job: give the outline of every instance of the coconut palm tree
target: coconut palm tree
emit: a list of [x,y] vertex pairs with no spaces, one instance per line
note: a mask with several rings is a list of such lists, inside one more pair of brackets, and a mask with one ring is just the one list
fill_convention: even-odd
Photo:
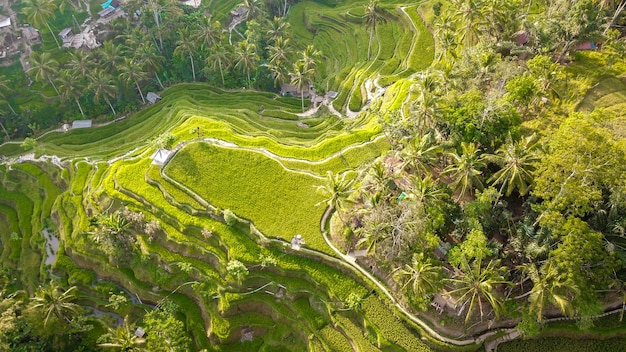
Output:
[[45,80],[49,82],[52,86],[57,94],[59,96],[59,92],[52,78],[55,77],[58,72],[59,63],[54,59],[50,56],[52,55],[48,52],[33,52],[30,56],[29,60],[31,67],[28,71],[28,73],[34,75],[35,80],[39,80],[40,81]]
[[283,66],[278,64],[277,64],[270,63],[262,65],[265,66],[269,70],[272,75],[275,87],[279,87],[284,83],[286,82],[288,78],[287,73]]
[[49,31],[56,43],[59,50],[61,47],[56,35],[52,30],[48,21],[51,18],[53,18],[55,9],[57,8],[56,4],[51,0],[25,0],[21,2],[22,6],[23,6],[21,12],[26,16],[28,21],[36,26],[46,25]]
[[114,85],[112,76],[104,71],[100,69],[96,69],[89,77],[89,89],[94,92],[94,102],[99,103],[100,99],[104,99],[107,103],[111,109],[114,115],[116,115],[116,112],[111,103],[110,98],[116,97],[118,90],[117,86]]
[[269,28],[267,32],[269,42],[275,44],[278,38],[284,38],[288,39],[287,37],[290,33],[290,29],[291,25],[286,21],[284,17],[275,17],[269,22]]
[[453,3],[456,10],[455,16],[458,21],[462,23],[459,29],[460,40],[463,41],[468,48],[477,44],[482,30],[488,23],[483,12],[484,0],[455,0]]
[[120,74],[119,76],[121,81],[128,85],[129,84],[134,84],[138,91],[144,104],[146,103],[144,96],[139,83],[147,79],[147,73],[144,71],[142,66],[136,61],[125,57],[119,68]]
[[373,37],[373,35],[376,31],[376,27],[378,24],[382,24],[386,22],[384,15],[384,9],[380,7],[378,0],[370,0],[368,4],[365,7],[365,22],[366,28],[369,33],[369,37],[367,59],[370,60],[371,52],[371,44]]
[[547,260],[539,270],[533,262],[517,267],[528,275],[534,284],[528,299],[530,305],[529,309],[532,314],[537,314],[537,322],[543,321],[543,312],[548,304],[552,304],[564,314],[571,317],[575,314],[575,309],[572,303],[573,299],[579,292],[579,288],[570,277],[563,273],[559,273],[557,267],[552,260]]
[[84,94],[83,90],[84,86],[84,83],[81,77],[74,73],[73,69],[62,69],[58,79],[60,95],[62,101],[65,102],[71,98],[73,99],[79,108],[81,114],[84,118],[85,115],[81,105],[78,99]]
[[322,52],[318,50],[312,45],[307,45],[307,47],[300,53],[300,57],[298,61],[301,62],[307,71],[310,70],[313,72],[317,69],[317,62],[322,58]]
[[205,75],[209,75],[207,73],[208,70],[215,71],[219,70],[222,82],[222,85],[225,85],[224,74],[224,70],[226,70],[231,66],[232,62],[232,53],[227,49],[229,48],[220,43],[214,46],[207,57],[205,61]]
[[301,61],[297,61],[294,65],[293,71],[289,73],[290,79],[290,83],[297,88],[301,95],[301,104],[302,112],[304,112],[304,89],[310,85],[310,77],[312,77],[313,72],[311,69],[307,69],[305,64]]
[[176,42],[176,47],[173,54],[181,56],[188,55],[190,60],[192,71],[193,80],[196,81],[195,67],[193,57],[194,52],[196,48],[196,44],[190,32],[187,28],[183,28],[178,30],[178,38],[179,38]]
[[146,340],[135,335],[135,326],[129,322],[128,316],[126,316],[122,324],[114,329],[109,327],[109,332],[101,337],[104,340],[108,342],[97,345],[104,348],[114,348],[119,350],[128,352],[133,351],[137,352],[146,350],[142,346],[146,344]]
[[68,63],[68,67],[74,71],[74,74],[80,77],[85,77],[89,75],[94,70],[95,64],[92,55],[87,54],[83,51],[77,50],[69,53],[70,59]]
[[276,37],[272,44],[267,46],[266,49],[268,52],[268,61],[273,64],[281,66],[285,65],[291,53],[289,49],[289,45],[290,39],[282,37]]
[[159,55],[155,45],[151,42],[140,43],[135,52],[135,56],[134,59],[143,67],[146,72],[155,77],[162,90],[164,87],[159,77],[158,73],[162,67],[162,63],[165,59],[163,56]]
[[323,196],[325,199],[316,205],[324,204],[337,211],[337,214],[342,222],[346,224],[341,216],[341,210],[348,201],[348,197],[354,190],[353,186],[354,186],[355,179],[347,179],[345,173],[341,174],[335,174],[331,171],[328,171],[326,177],[326,183],[317,187],[317,193]]
[[198,26],[192,33],[192,35],[196,41],[200,43],[203,48],[207,51],[214,46],[221,36],[222,29],[219,21],[212,22],[212,18],[209,14],[208,16],[202,16],[198,24]]
[[98,52],[102,62],[100,67],[112,75],[117,69],[122,62],[125,56],[124,49],[123,45],[115,44],[109,40],[104,42],[102,48]]
[[251,83],[250,74],[251,70],[255,69],[257,61],[261,59],[260,58],[256,50],[256,45],[245,41],[241,41],[235,49],[234,54],[234,67],[242,70],[246,74],[249,86]]
[[433,265],[431,261],[422,255],[413,255],[411,265],[406,264],[398,269],[394,274],[394,278],[401,284],[403,290],[408,287],[410,287],[412,293],[418,302],[424,302],[428,296],[437,292],[442,288],[442,274],[441,267]]
[[403,168],[408,166],[416,172],[425,174],[431,172],[431,169],[438,161],[443,152],[443,147],[435,139],[434,135],[432,133],[428,133],[411,139],[401,151],[401,157],[404,161]]
[[73,286],[66,290],[61,289],[56,283],[51,283],[48,285],[40,288],[34,297],[31,298],[30,309],[32,309],[40,312],[44,319],[44,326],[46,326],[52,316],[56,317],[62,323],[69,324],[72,317],[78,313],[79,306],[77,304],[73,303],[76,299],[75,295],[76,287]]
[[496,164],[501,168],[486,181],[494,185],[501,185],[500,194],[506,186],[506,191],[505,195],[509,197],[515,188],[522,196],[527,194],[533,182],[533,176],[534,166],[540,159],[537,150],[537,135],[532,135],[514,143],[509,136],[507,142],[500,147],[494,154],[489,154],[484,157],[488,161]]
[[452,188],[459,193],[457,199],[461,199],[466,192],[470,192],[475,188],[482,189],[483,185],[481,179],[482,171],[480,170],[486,167],[478,148],[473,143],[463,142],[461,145],[462,152],[460,155],[455,152],[446,154],[452,159],[452,163],[444,169],[444,174],[449,174],[453,177]]
[[413,199],[425,205],[429,205],[442,200],[449,198],[448,193],[439,185],[437,181],[432,178],[430,174],[428,174],[422,178],[416,175],[410,175],[411,185],[411,194]]
[[467,324],[477,308],[480,315],[481,322],[487,310],[487,306],[491,306],[497,319],[504,308],[504,302],[501,296],[497,292],[496,287],[502,285],[511,285],[501,273],[505,269],[499,266],[499,261],[493,259],[483,268],[480,259],[474,261],[471,265],[465,257],[463,257],[460,266],[460,270],[457,269],[453,278],[446,280],[458,288],[448,291],[448,295],[457,298],[457,305],[468,305],[465,321]]
[[0,105],[4,105],[3,104],[7,105],[13,114],[17,114],[13,107],[9,101],[5,92],[10,92],[9,85],[9,81],[6,77],[2,76],[0,76]]

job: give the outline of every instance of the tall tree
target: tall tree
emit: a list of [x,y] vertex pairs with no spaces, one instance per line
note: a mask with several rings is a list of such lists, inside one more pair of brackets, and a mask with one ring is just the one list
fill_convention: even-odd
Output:
[[52,30],[48,21],[49,19],[53,18],[55,9],[57,8],[56,4],[51,0],[23,0],[22,3],[22,13],[27,16],[27,20],[37,26],[46,25],[51,35],[55,41],[59,50],[61,47],[56,35]]
[[367,56],[367,60],[370,60],[371,52],[371,43],[378,24],[382,24],[386,22],[386,18],[384,16],[384,9],[380,5],[378,0],[370,0],[369,2],[365,7],[365,23],[366,29],[369,33],[368,51]]
[[313,74],[313,70],[307,69],[305,64],[301,61],[299,61],[294,64],[294,68],[292,72],[290,72],[290,83],[295,86],[300,93],[301,97],[301,108],[304,113],[304,89],[310,87],[310,78]]
[[80,77],[86,77],[91,74],[96,65],[93,55],[88,54],[81,50],[78,50],[70,52],[70,59],[68,63],[68,67],[74,71],[74,74]]
[[115,116],[116,112],[111,103],[110,98],[116,97],[118,90],[117,86],[114,85],[112,76],[104,71],[97,68],[89,77],[90,83],[88,88],[94,92],[94,102],[98,103],[100,99],[104,99],[107,103],[112,111]]
[[318,204],[324,203],[329,207],[334,209],[342,222],[346,224],[341,216],[341,211],[346,203],[350,194],[353,192],[354,188],[353,188],[355,180],[353,179],[347,179],[346,174],[335,174],[331,171],[328,171],[326,177],[326,183],[317,187],[317,192],[322,195],[325,199],[324,201]]
[[83,84],[83,80],[70,69],[63,69],[58,79],[60,95],[61,98],[64,102],[71,98],[73,99],[79,108],[81,114],[84,118],[85,115],[79,100],[80,97],[84,95],[83,90],[84,86]]
[[449,295],[457,298],[457,305],[468,305],[465,321],[467,323],[475,312],[477,308],[482,322],[489,305],[493,310],[497,319],[504,308],[504,302],[502,298],[496,290],[499,285],[510,284],[501,273],[504,268],[500,267],[499,261],[495,260],[490,261],[483,269],[481,260],[473,261],[471,265],[466,258],[461,261],[460,270],[456,271],[454,277],[447,280],[458,288],[450,291]]
[[222,83],[222,85],[225,85],[224,74],[224,70],[226,70],[231,66],[232,62],[232,57],[231,53],[228,49],[228,47],[220,43],[215,45],[207,57],[205,63],[205,75],[209,75],[207,73],[208,70],[215,71],[219,71]]
[[109,40],[108,40],[103,43],[102,48],[97,52],[102,61],[100,67],[110,74],[114,74],[115,73],[125,57],[124,48],[122,45],[116,44]]
[[73,286],[66,290],[64,290],[55,283],[51,283],[48,285],[40,288],[35,296],[31,298],[30,308],[37,311],[41,312],[44,320],[44,326],[47,325],[51,317],[55,317],[61,322],[68,326],[73,316],[77,314],[79,306],[74,303],[76,287]]
[[57,94],[59,96],[59,92],[53,80],[58,72],[59,64],[56,60],[52,58],[50,52],[33,52],[30,57],[29,60],[31,67],[28,71],[29,74],[33,74],[35,79],[40,81],[45,80],[49,82],[52,86]]
[[256,68],[256,64],[260,58],[256,50],[256,45],[245,41],[240,41],[234,51],[234,67],[241,69],[244,74],[246,74],[249,86],[251,83],[251,79],[250,74],[252,70]]
[[[146,339],[135,336],[135,325],[129,322],[128,315],[124,319],[122,324],[116,328],[109,328],[108,333],[100,337],[100,340],[107,341],[98,345],[101,347],[106,348],[114,348],[123,351],[136,351],[134,352],[146,351],[142,346],[146,344]],[[157,335],[159,334],[155,331]]]
[[178,36],[179,38],[176,42],[176,47],[173,53],[180,56],[188,55],[189,57],[192,70],[193,80],[196,81],[195,67],[194,63],[193,56],[196,46],[194,39],[188,29],[184,28],[178,30]]
[[146,73],[138,62],[132,59],[125,58],[119,67],[120,75],[120,79],[126,84],[134,84],[140,95],[143,103],[146,103],[143,93],[141,89],[140,82],[144,81],[147,77]]
[[475,144],[463,142],[461,145],[461,153],[460,155],[455,152],[448,153],[448,156],[452,159],[452,163],[444,169],[444,173],[452,176],[452,188],[459,193],[457,199],[461,199],[466,192],[471,191],[475,188],[482,189],[483,185],[481,179],[482,172],[481,169],[484,169],[486,165],[484,162],[479,150]]
[[433,265],[433,263],[422,255],[414,255],[411,262],[411,265],[407,264],[400,268],[394,273],[394,277],[402,284],[402,289],[409,287],[417,302],[421,309],[427,308],[428,301],[428,296],[438,292],[442,286],[442,272],[440,267]]
[[501,146],[494,154],[486,155],[485,159],[490,162],[494,163],[501,168],[487,180],[494,185],[501,185],[500,194],[506,186],[506,196],[509,197],[515,188],[523,196],[527,194],[533,181],[533,172],[536,164],[539,160],[539,155],[537,151],[538,144],[536,135],[532,135],[519,141],[515,142],[509,137],[506,143]]
[[575,311],[572,301],[579,292],[578,287],[572,279],[560,273],[553,260],[548,260],[542,265],[540,271],[533,262],[518,267],[532,280],[533,284],[528,300],[530,304],[529,308],[530,314],[536,314],[536,318],[538,322],[543,321],[543,313],[549,303],[558,308],[562,313],[570,317],[574,315]]

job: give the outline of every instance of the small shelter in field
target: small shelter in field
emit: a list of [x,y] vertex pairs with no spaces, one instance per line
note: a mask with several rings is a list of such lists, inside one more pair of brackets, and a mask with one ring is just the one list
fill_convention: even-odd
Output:
[[61,39],[64,43],[71,42],[73,36],[72,29],[69,27],[65,28],[59,33],[60,40]]
[[152,164],[160,166],[163,166],[168,159],[172,152],[166,149],[159,148],[156,152],[152,154],[151,159],[154,159],[153,160]]
[[521,46],[527,44],[530,38],[530,36],[528,32],[524,30],[520,30],[514,34],[512,38],[515,43],[517,46]]
[[147,100],[152,104],[154,104],[162,98],[154,92],[148,92],[146,96],[146,100]]
[[295,236],[294,236],[291,241],[291,248],[294,250],[300,250],[301,248],[305,243],[305,242],[301,235],[299,234]]
[[1,15],[0,16],[0,29],[11,26],[11,21],[10,17],[5,16]]
[[296,97],[301,97],[301,94],[304,98],[308,98],[311,97],[314,92],[312,87],[311,86],[307,86],[303,87],[302,92],[296,86],[289,84],[285,84],[287,83],[281,85],[280,93],[282,96],[289,95]]
[[88,128],[92,127],[92,120],[74,120],[72,124],[72,129]]

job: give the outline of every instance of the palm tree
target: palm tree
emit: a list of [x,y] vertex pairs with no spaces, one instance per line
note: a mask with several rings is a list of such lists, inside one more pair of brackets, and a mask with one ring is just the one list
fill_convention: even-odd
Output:
[[304,88],[310,86],[310,78],[312,75],[313,71],[306,68],[306,65],[301,61],[299,61],[294,64],[294,70],[290,74],[290,83],[295,86],[301,95],[301,102],[302,112],[304,112]]
[[10,84],[8,79],[4,76],[0,76],[0,105],[5,104],[7,105],[13,114],[16,114],[16,112],[11,104],[8,99],[4,92],[10,92],[9,85]]
[[499,148],[495,154],[486,155],[485,159],[502,167],[487,180],[493,185],[501,185],[500,194],[506,186],[506,197],[510,196],[513,190],[517,189],[520,195],[524,196],[528,193],[533,181],[533,176],[534,166],[539,160],[539,156],[537,152],[537,135],[533,135],[514,143],[509,136],[508,141]]
[[108,342],[97,345],[104,348],[115,348],[121,351],[145,351],[141,346],[145,344],[146,340],[135,335],[135,326],[129,322],[128,316],[126,316],[122,324],[114,329],[109,327],[109,332],[102,337],[103,339],[108,341]]
[[354,190],[353,186],[355,181],[354,179],[347,179],[345,173],[341,174],[335,174],[331,171],[327,171],[326,184],[317,187],[317,193],[321,194],[326,199],[316,205],[318,205],[323,203],[337,211],[337,214],[342,222],[342,223],[346,224],[341,216],[341,210],[344,206],[349,196]]
[[193,59],[193,52],[195,51],[196,45],[194,39],[191,35],[188,29],[184,28],[178,30],[178,34],[179,40],[176,41],[176,47],[173,53],[180,56],[188,55],[190,60],[192,70],[193,80],[196,80],[194,60]]
[[273,44],[266,47],[266,49],[268,52],[268,61],[273,64],[281,66],[285,65],[288,60],[289,55],[291,54],[289,48],[288,49],[290,39],[282,37],[277,37],[273,42]]
[[287,73],[281,65],[270,63],[262,65],[265,66],[269,70],[272,75],[275,87],[279,87],[284,83],[287,81]]
[[29,74],[33,74],[36,80],[47,80],[53,87],[58,96],[59,92],[57,88],[52,79],[56,75],[58,71],[59,63],[50,56],[52,55],[48,52],[33,52],[30,57],[29,60],[31,67],[28,71]]
[[503,268],[499,268],[499,261],[491,260],[485,268],[482,268],[482,264],[480,259],[476,260],[470,265],[464,256],[461,262],[460,270],[457,270],[453,278],[446,280],[459,288],[452,290],[447,294],[457,298],[457,305],[462,304],[463,306],[468,305],[465,322],[467,323],[477,308],[482,322],[487,306],[487,304],[491,306],[497,319],[504,308],[504,304],[503,300],[495,290],[498,285],[510,284],[510,281],[505,280],[501,272]]
[[439,185],[437,181],[432,178],[430,174],[428,174],[424,177],[420,177],[416,175],[410,175],[411,185],[411,193],[414,199],[415,200],[425,205],[429,205],[449,197],[448,193]]
[[309,45],[301,52],[299,62],[301,62],[307,71],[310,70],[313,72],[317,69],[317,63],[322,56],[322,52],[318,50],[312,45]]
[[74,285],[67,290],[62,290],[56,283],[52,283],[44,287],[41,287],[35,296],[31,298],[31,303],[30,308],[41,312],[44,317],[44,327],[48,324],[50,317],[54,316],[60,321],[69,324],[72,317],[77,314],[79,306],[73,302],[76,298],[74,294],[76,288]]
[[27,16],[27,20],[37,26],[46,25],[49,31],[56,43],[59,50],[61,47],[57,39],[55,34],[52,30],[48,21],[49,19],[54,17],[54,12],[57,7],[55,3],[51,0],[25,0],[21,2],[22,6],[23,4],[22,13]]
[[453,178],[452,187],[454,190],[459,192],[457,199],[461,199],[466,192],[475,188],[482,189],[483,185],[480,177],[482,173],[481,169],[485,168],[485,164],[475,144],[464,142],[461,145],[462,151],[461,156],[455,152],[447,154],[452,158],[452,163],[444,169],[444,174],[451,174]]
[[82,77],[86,77],[92,72],[95,65],[92,55],[87,54],[82,51],[79,50],[70,52],[70,59],[68,65],[74,72],[77,76]]
[[402,288],[410,287],[412,292],[418,301],[425,301],[426,297],[439,291],[442,286],[442,275],[441,268],[432,264],[430,260],[425,259],[423,255],[413,255],[411,265],[407,264],[400,268],[394,273],[394,277],[403,285]]
[[560,310],[564,314],[571,317],[575,314],[575,309],[572,303],[573,297],[579,293],[579,289],[572,279],[563,273],[559,273],[557,267],[552,260],[548,260],[542,266],[539,271],[534,263],[525,264],[518,267],[528,275],[534,284],[530,292],[529,299],[530,305],[529,309],[531,313],[536,313],[538,322],[543,321],[543,312],[548,304],[552,304]]
[[220,43],[215,45],[207,57],[205,63],[205,76],[208,70],[216,71],[219,70],[222,82],[222,85],[225,85],[224,74],[224,70],[228,69],[232,63],[231,54],[227,47]]
[[241,41],[235,49],[235,56],[234,60],[235,64],[234,66],[242,70],[247,76],[249,86],[251,82],[250,73],[252,69],[256,68],[256,62],[261,59],[256,51],[256,45],[245,41]]
[[98,52],[101,57],[102,63],[101,67],[107,72],[111,74],[116,71],[118,67],[122,62],[125,56],[124,52],[124,48],[120,45],[116,44],[109,40],[104,42],[103,46]]
[[376,31],[376,27],[378,24],[382,24],[386,22],[385,16],[383,18],[384,11],[379,5],[378,0],[370,0],[368,4],[365,7],[365,22],[366,28],[369,32],[369,38],[367,59],[370,60],[371,50],[371,44],[373,35]]
[[98,103],[102,97],[107,103],[111,109],[114,115],[116,115],[115,109],[113,107],[109,99],[116,96],[118,89],[113,83],[113,79],[111,75],[100,69],[96,69],[93,74],[89,76],[90,83],[88,88],[94,92],[94,102]]
[[267,31],[269,42],[276,44],[277,38],[285,38],[285,36],[290,34],[290,29],[291,25],[286,21],[284,17],[275,17],[269,22],[269,28]]
[[208,50],[215,45],[222,33],[220,22],[216,21],[217,22],[211,23],[212,19],[210,15],[206,16],[202,16],[198,24],[198,27],[194,30],[192,34],[194,38],[197,42],[200,42],[202,47],[206,50]]
[[59,85],[60,96],[62,101],[65,102],[72,97],[79,108],[81,114],[84,118],[85,115],[81,105],[78,99],[84,94],[82,90],[84,86],[83,82],[80,76],[76,75],[72,69],[65,69],[61,71],[58,79]]
[[147,73],[143,69],[139,63],[132,59],[124,58],[123,62],[119,67],[120,75],[120,79],[127,84],[134,83],[141,97],[143,103],[146,103],[143,93],[139,84],[139,82],[143,81],[147,79]]
[[484,16],[483,11],[484,0],[454,0],[454,6],[457,10],[455,17],[464,23],[459,30],[461,40],[465,42],[466,47],[470,47],[474,45],[478,42],[482,28],[488,23]]
[[158,73],[162,67],[162,63],[165,59],[164,57],[158,54],[155,46],[152,42],[140,43],[135,52],[135,58],[138,62],[144,69],[144,70],[150,74],[153,74],[162,90],[164,87],[159,77]]
[[408,142],[401,152],[401,156],[404,161],[403,168],[409,166],[416,172],[425,174],[430,172],[433,165],[435,165],[438,161],[443,152],[443,148],[435,139],[434,135],[432,133],[428,133],[422,136],[414,138]]

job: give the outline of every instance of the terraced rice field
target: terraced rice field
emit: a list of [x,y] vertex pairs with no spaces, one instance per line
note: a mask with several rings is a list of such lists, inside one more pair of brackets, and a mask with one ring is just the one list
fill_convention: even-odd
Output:
[[[69,283],[94,294],[87,301],[105,312],[106,293],[123,288],[142,310],[167,298],[180,306],[179,312],[197,348],[219,351],[368,351],[429,350],[416,327],[395,317],[388,301],[361,274],[342,261],[326,243],[320,231],[324,199],[314,190],[325,181],[326,172],[342,173],[366,165],[390,148],[376,119],[364,112],[348,119],[324,111],[301,117],[300,100],[257,91],[227,91],[201,84],[179,84],[161,93],[163,100],[120,121],[95,128],[48,134],[38,140],[37,155],[45,153],[45,159],[0,166],[0,219],[3,266],[13,270],[31,293],[48,275],[48,268],[42,264],[46,246],[40,230],[48,228],[61,239],[61,246],[51,270]],[[378,89],[400,80],[408,83],[412,74],[427,67],[435,54],[432,39],[416,11],[416,4],[401,8],[394,2],[383,1],[389,20],[377,28],[370,59],[363,45],[369,37],[361,18],[364,2],[331,7],[309,1],[293,5],[288,16],[301,47],[312,41],[325,55],[315,84],[340,93],[333,105],[337,110],[357,112],[368,105],[372,92],[365,85]],[[127,231],[134,241],[118,256],[104,252],[90,223],[97,214],[113,214],[124,209],[143,213],[146,221],[158,221],[158,230],[151,234],[137,226]],[[175,135],[173,153],[165,167],[152,164],[153,140],[166,132]],[[236,260],[244,263],[250,274],[236,281],[227,271],[227,263]],[[237,1],[218,1],[211,4],[216,14],[225,14],[237,5]],[[289,242],[295,234],[301,234],[307,243],[301,251],[292,250]],[[16,144],[0,146],[0,155],[12,156],[22,152]],[[363,300],[357,311],[345,308],[349,294]],[[390,88],[401,103],[408,93],[408,85]],[[230,209],[239,220],[227,226],[223,210]],[[245,330],[252,331],[253,341],[241,341]]]

